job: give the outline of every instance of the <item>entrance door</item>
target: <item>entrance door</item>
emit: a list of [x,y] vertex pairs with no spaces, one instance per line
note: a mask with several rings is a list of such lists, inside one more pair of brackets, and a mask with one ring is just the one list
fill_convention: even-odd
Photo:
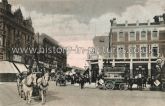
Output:
[[92,64],[91,67],[91,72],[92,76],[90,77],[92,77],[91,81],[94,82],[96,82],[97,77],[99,74],[99,69],[98,64]]

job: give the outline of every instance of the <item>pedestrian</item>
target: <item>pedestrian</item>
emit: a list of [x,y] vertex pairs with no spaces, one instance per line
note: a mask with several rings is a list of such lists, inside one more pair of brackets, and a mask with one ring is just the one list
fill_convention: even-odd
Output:
[[80,76],[80,81],[81,89],[85,88],[84,87],[84,82],[85,84],[84,77],[85,76]]

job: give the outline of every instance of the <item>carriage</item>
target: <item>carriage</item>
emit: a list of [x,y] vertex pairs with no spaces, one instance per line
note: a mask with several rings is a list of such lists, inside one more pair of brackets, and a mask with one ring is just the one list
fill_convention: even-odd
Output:
[[[25,101],[26,99],[25,95],[23,91],[23,87],[22,80],[26,78],[27,76],[27,71],[23,71],[22,73],[19,73],[17,80],[17,87],[18,93],[22,99],[23,98]],[[40,100],[41,98],[39,94],[39,87],[38,86],[34,86],[32,83],[32,90],[33,88],[32,92],[33,90],[32,95],[34,97],[39,97]],[[40,72],[34,72],[32,73],[36,75],[37,79],[41,77],[42,75],[42,73]]]
[[56,81],[56,87],[59,83],[60,86],[64,85],[62,86],[66,86],[66,79],[65,75],[59,75],[59,76]]
[[125,80],[125,75],[126,69],[127,68],[123,67],[117,66],[119,67],[104,67],[103,71],[103,75],[104,83],[103,85],[105,89],[113,90],[114,89],[126,90],[128,88]]

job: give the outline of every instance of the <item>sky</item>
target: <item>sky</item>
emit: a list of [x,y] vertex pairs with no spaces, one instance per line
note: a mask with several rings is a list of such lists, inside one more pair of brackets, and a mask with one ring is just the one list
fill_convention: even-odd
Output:
[[[153,21],[153,17],[156,15],[160,15],[165,13],[165,0],[8,0],[12,5],[12,11],[16,10],[17,8],[21,8],[23,15],[27,17],[31,16],[35,32],[45,33],[53,38],[59,42],[62,46],[67,47],[78,48],[76,47],[87,49],[93,46],[92,40],[94,36],[103,36],[108,35],[110,28],[110,24],[109,20],[113,18],[117,18],[117,23],[123,23],[127,20],[130,23],[135,23],[138,19],[140,23],[141,22],[147,22],[147,20]],[[86,63],[87,52],[82,53],[72,52],[68,54],[68,58],[67,63],[72,66],[77,66],[83,68]]]

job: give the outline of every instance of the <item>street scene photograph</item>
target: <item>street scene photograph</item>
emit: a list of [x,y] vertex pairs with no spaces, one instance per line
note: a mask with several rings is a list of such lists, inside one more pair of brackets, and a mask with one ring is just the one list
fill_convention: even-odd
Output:
[[0,106],[164,106],[165,104],[165,0],[0,0]]

